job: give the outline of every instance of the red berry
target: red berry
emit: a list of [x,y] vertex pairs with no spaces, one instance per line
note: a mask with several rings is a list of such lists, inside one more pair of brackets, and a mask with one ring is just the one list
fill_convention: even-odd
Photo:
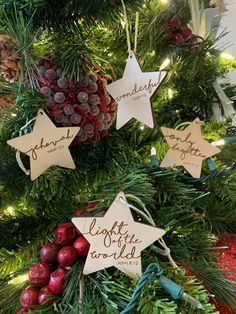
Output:
[[173,33],[175,33],[179,31],[181,27],[181,23],[179,19],[179,18],[176,17],[171,19],[169,25],[170,23],[170,28]]
[[42,262],[48,264],[52,264],[57,263],[57,256],[60,249],[61,248],[59,244],[55,243],[47,243],[43,245],[40,251],[40,258]]
[[192,43],[198,43],[199,41],[200,40],[196,37],[192,37],[191,40]]
[[86,207],[87,209],[91,209],[96,208],[96,206],[101,202],[97,201],[92,201],[88,202],[88,203]]
[[75,113],[70,116],[70,121],[74,124],[76,125],[80,123],[82,119],[81,115],[77,113]]
[[36,263],[38,264],[35,264],[30,267],[28,272],[29,276],[29,280],[31,284],[37,286],[42,287],[48,284],[48,283],[50,276],[50,269],[48,265],[46,264],[40,263]]
[[44,60],[44,64],[43,65],[46,69],[50,69],[51,68],[51,64],[50,61],[46,60]]
[[68,222],[69,223],[64,223],[58,226],[58,227],[56,230],[56,243],[57,243],[64,246],[65,245],[66,245],[73,241],[76,237],[77,233],[76,234],[76,229],[74,225],[72,223]]
[[[200,40],[196,37],[191,37],[190,41],[191,41],[192,44],[197,44],[199,41]],[[198,48],[198,45],[195,45],[190,48],[194,50]]]
[[87,256],[89,249],[90,244],[89,243],[83,236],[79,237],[75,240],[75,241],[73,245],[73,246],[76,250],[79,256],[83,256],[83,257]]
[[191,38],[192,34],[192,30],[190,28],[186,27],[182,27],[180,32],[185,41],[186,41]]
[[20,302],[21,306],[25,309],[29,309],[32,305],[37,305],[38,303],[39,289],[35,287],[28,287],[22,292],[20,298]]
[[58,256],[58,261],[61,266],[65,267],[72,266],[76,262],[78,258],[78,254],[76,250],[76,249],[71,246],[65,246],[59,251]]
[[63,268],[59,268],[51,274],[49,282],[48,287],[53,294],[62,294],[64,289],[63,288],[64,282],[64,278],[66,274],[66,272]]
[[54,303],[54,301],[52,297],[53,295],[49,288],[47,287],[43,287],[40,291],[38,299],[39,304],[50,305]]
[[178,44],[181,44],[185,42],[184,38],[183,37],[180,33],[174,33],[176,34],[172,34],[171,39],[173,41]]
[[[77,208],[73,215],[75,217],[81,217],[85,216],[87,212],[86,211],[86,210],[82,208],[78,208],[78,210]],[[78,233],[78,230],[77,231]]]

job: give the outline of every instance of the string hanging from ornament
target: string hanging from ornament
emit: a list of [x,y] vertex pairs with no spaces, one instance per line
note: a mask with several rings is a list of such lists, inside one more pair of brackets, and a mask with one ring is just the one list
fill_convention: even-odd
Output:
[[[69,150],[69,146],[79,131],[80,127],[66,127],[60,128],[56,127],[43,110],[39,109],[36,118],[33,119],[26,123],[20,131],[20,136],[7,141],[8,144],[17,150],[16,157],[18,163],[21,169],[28,175],[30,174],[31,180],[35,180],[51,166],[59,166],[71,169],[75,169],[75,165]],[[19,151],[26,154],[30,157],[30,172],[25,169],[20,157]],[[27,127],[35,120],[34,126],[32,132],[24,135],[22,135],[22,131],[27,129]]]
[[[122,198],[120,198],[120,201],[127,205],[128,205],[128,207],[132,209],[138,214],[145,218],[145,219],[148,223],[154,227],[156,227],[156,225],[153,219],[143,202],[137,197],[133,195],[127,194],[126,193],[126,197],[138,202],[142,207],[143,211],[139,209]],[[153,250],[165,256],[169,259],[169,261],[173,268],[178,268],[178,266],[171,256],[171,252],[169,248],[166,244],[162,236],[157,240],[159,243],[163,248],[164,250],[163,254],[159,249],[159,248],[154,245],[151,246],[152,250]]]
[[[112,83],[107,85],[107,89],[110,94],[118,104],[116,125],[117,131],[133,118],[153,129],[154,125],[154,121],[151,103],[151,98],[162,82],[167,74],[165,71],[151,72],[142,72],[142,71],[135,54],[131,47],[130,36],[128,24],[128,19],[124,1],[121,0],[124,12],[124,24],[126,32],[127,45],[128,53],[128,57],[123,76],[122,78]],[[135,42],[134,46],[137,50],[139,15],[136,13]]]
[[[27,170],[24,165],[21,158],[21,154],[20,150],[17,149],[16,152],[16,160],[18,164],[18,165],[23,172],[28,176],[30,175],[30,170]],[[19,136],[22,136],[24,130],[25,132],[26,130],[25,134],[27,133],[27,129],[29,125],[31,125],[32,122],[36,120],[36,117],[27,122],[26,123],[23,127],[20,128],[19,132]]]
[[[180,124],[177,128],[173,129],[162,127],[161,130],[168,144],[169,148],[161,163],[160,167],[169,167],[182,166],[195,178],[200,178],[201,175],[202,161],[206,159],[209,161],[209,157],[213,156],[219,153],[220,149],[212,145],[206,141],[202,138],[201,129],[201,122],[197,117],[193,122],[189,123],[185,122]],[[183,130],[178,130],[179,126],[187,125],[185,124],[190,124]]]

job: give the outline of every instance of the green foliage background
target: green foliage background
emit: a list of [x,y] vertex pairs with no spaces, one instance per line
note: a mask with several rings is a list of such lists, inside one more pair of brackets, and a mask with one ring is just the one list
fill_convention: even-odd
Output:
[[[157,147],[157,157],[160,161],[168,148],[160,132],[160,125],[175,127],[182,122],[191,121],[197,116],[205,122],[202,129],[204,138],[209,141],[216,140],[226,136],[230,121],[218,122],[212,120],[212,103],[220,103],[212,84],[235,66],[235,61],[222,59],[215,43],[209,38],[194,46],[181,47],[169,41],[170,33],[167,25],[171,18],[177,15],[185,26],[190,19],[190,14],[187,1],[171,0],[166,5],[161,1],[126,1],[132,44],[134,40],[135,12],[139,12],[140,18],[137,54],[143,71],[157,71],[167,56],[171,61],[167,68],[168,77],[153,99],[153,106],[156,125],[154,129],[150,129],[133,120],[117,132],[113,126],[107,137],[96,144],[70,149],[77,167],[74,171],[53,166],[32,183],[18,167],[13,150],[5,142],[16,135],[27,120],[33,118],[39,108],[44,108],[46,100],[44,96],[33,89],[25,87],[23,83],[25,79],[29,80],[34,88],[34,74],[36,61],[45,53],[59,53],[65,74],[75,79],[93,67],[110,74],[116,79],[121,77],[125,65],[127,54],[126,33],[120,22],[124,18],[120,1],[96,0],[83,1],[63,0],[0,0],[0,32],[11,36],[15,46],[22,55],[21,63],[23,70],[21,81],[11,84],[1,79],[1,92],[9,94],[15,100],[17,107],[6,110],[0,121],[0,244],[0,313],[10,314],[19,309],[18,297],[27,282],[13,284],[12,280],[25,273],[28,267],[38,260],[40,246],[47,241],[53,241],[55,228],[60,223],[69,220],[77,207],[83,207],[89,200],[103,200],[94,214],[104,214],[119,191],[138,197],[147,208],[158,226],[167,230],[165,238],[174,259],[181,267],[175,272],[169,265],[167,259],[148,249],[143,252],[143,269],[151,262],[158,262],[162,265],[165,275],[184,287],[187,293],[201,301],[206,308],[205,313],[217,313],[208,297],[213,294],[236,311],[235,291],[216,264],[215,253],[209,250],[214,244],[217,234],[236,231],[235,191],[236,187],[235,174],[232,170],[209,180],[193,180],[181,169],[162,169],[149,163],[151,146]],[[84,313],[119,313],[128,302],[136,283],[117,270],[112,268],[85,277]],[[151,282],[143,290],[135,313],[201,313],[182,302],[174,302],[155,282]],[[50,308],[39,308],[33,313],[79,313],[78,293],[83,261],[79,261],[71,270],[67,278],[65,294]],[[235,159],[235,143],[225,147],[214,160],[219,171],[228,168]],[[229,97],[234,100],[235,86],[226,86],[225,90]],[[204,163],[202,174],[203,179],[211,173]],[[14,214],[10,214],[5,210],[10,206],[14,208]],[[28,165],[28,157],[22,156],[24,164]],[[168,96],[171,89],[173,97]],[[209,7],[209,0],[204,4]],[[139,203],[135,205],[142,209]]]

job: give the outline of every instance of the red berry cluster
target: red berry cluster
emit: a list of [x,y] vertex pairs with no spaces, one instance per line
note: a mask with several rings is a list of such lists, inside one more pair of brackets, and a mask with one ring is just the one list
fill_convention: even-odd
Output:
[[49,97],[46,106],[50,116],[56,125],[66,127],[79,126],[80,130],[72,144],[76,146],[83,144],[89,144],[101,139],[103,137],[107,135],[108,131],[111,126],[115,116],[117,106],[114,100],[109,95],[106,89],[107,83],[111,83],[111,77],[98,73],[90,72],[87,76],[82,78],[77,82],[72,81],[63,76],[58,59],[54,56],[47,56],[40,61],[38,67],[40,75],[38,79],[40,90],[42,93]]
[[197,38],[192,36],[192,30],[188,27],[187,26],[185,27],[181,26],[181,22],[180,22],[179,18],[176,17],[172,19],[171,20],[169,23],[169,27],[172,34],[171,35],[170,40],[178,44],[182,44],[188,42],[195,43],[198,41]]
[[[26,313],[29,309],[34,311],[34,306],[40,304],[47,306],[51,305],[55,300],[53,296],[62,294],[64,289],[64,278],[67,272],[77,261],[81,257],[86,257],[89,249],[89,244],[85,238],[81,234],[71,222],[67,222],[59,225],[55,231],[56,239],[54,243],[47,243],[43,245],[40,251],[40,262],[32,265],[28,271],[30,286],[25,289],[21,294],[20,301],[22,308],[17,314]],[[73,215],[77,217],[81,216],[86,212],[79,208]]]

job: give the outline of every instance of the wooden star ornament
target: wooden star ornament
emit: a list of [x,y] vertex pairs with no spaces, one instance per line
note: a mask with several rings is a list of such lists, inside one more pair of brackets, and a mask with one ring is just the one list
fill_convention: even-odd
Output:
[[141,252],[143,250],[165,234],[164,230],[134,221],[124,193],[120,192],[104,216],[105,217],[84,217],[72,218],[73,223],[79,231],[80,231],[90,244],[90,248],[88,253],[83,272],[85,274],[89,274],[109,267],[114,266],[129,276],[133,278],[142,273]]
[[123,77],[120,79],[108,85],[107,89],[110,94],[118,104],[117,117],[116,126],[117,130],[123,126],[130,120],[134,118],[151,128],[155,127],[154,126],[154,122],[152,109],[150,100],[154,93],[158,88],[166,76],[167,72],[166,71],[150,72],[142,72],[140,66],[136,57],[133,52],[128,58],[124,72]]
[[56,127],[49,118],[44,111],[40,109],[38,112],[32,133],[17,137],[7,141],[9,145],[23,153],[27,154],[30,158],[30,170],[31,180],[34,180],[38,177],[50,167],[56,165],[67,168],[74,169],[75,165],[69,150],[69,146],[79,131],[80,127]]
[[207,158],[219,153],[220,149],[210,144],[202,138],[201,129],[201,121],[197,118],[191,123],[183,131],[162,127],[161,130],[169,146],[169,149],[161,163],[160,167],[168,167],[183,166],[192,176],[196,178],[200,178],[202,165],[202,161]]

